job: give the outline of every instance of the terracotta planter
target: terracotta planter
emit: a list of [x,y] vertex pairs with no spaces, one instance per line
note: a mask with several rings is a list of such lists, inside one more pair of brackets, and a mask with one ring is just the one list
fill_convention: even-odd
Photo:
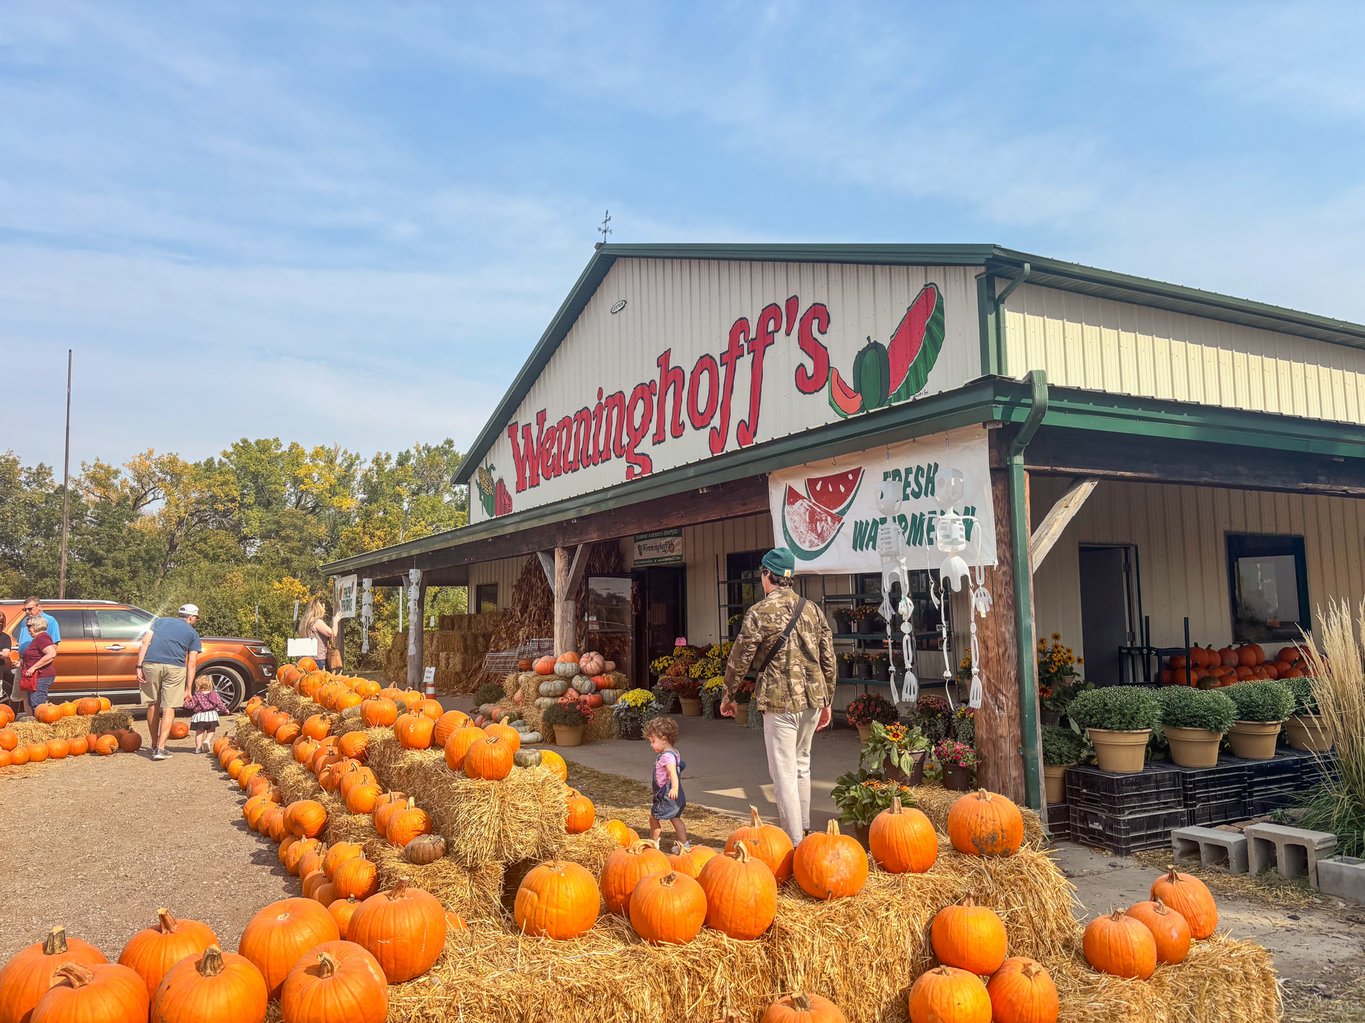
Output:
[[952,765],[944,765],[942,769],[942,783],[944,788],[951,791],[967,792],[973,790],[974,768],[959,767]]
[[695,699],[679,697],[682,716],[691,717],[697,717],[701,716],[701,702],[699,698]]
[[734,718],[733,719],[739,727],[747,727],[749,716],[750,705],[747,703],[737,703],[735,706]]
[[1086,731],[1095,750],[1099,769],[1113,773],[1140,773],[1144,767],[1147,743],[1152,732],[1148,729],[1137,731],[1118,731],[1090,728]]
[[1169,747],[1171,760],[1179,766],[1195,768],[1209,768],[1217,765],[1219,749],[1223,734],[1203,729],[1172,726],[1167,726],[1164,731]]
[[1282,726],[1282,722],[1262,722],[1236,721],[1231,728],[1229,734],[1233,755],[1243,759],[1268,760],[1274,756],[1278,736]]
[[1046,802],[1049,804],[1064,803],[1066,794],[1065,787],[1065,773],[1069,765],[1044,765],[1044,772]]
[[870,725],[860,723],[855,725],[859,737],[860,743],[866,743],[871,734]]
[[908,786],[916,786],[922,783],[924,770],[924,765],[927,758],[927,751],[920,751],[913,754],[913,767],[910,772],[906,772],[896,767],[888,760],[883,761],[882,770],[887,780],[896,781]]
[[1327,751],[1334,745],[1334,734],[1332,729],[1324,723],[1319,715],[1293,715],[1285,724],[1286,735],[1290,746],[1297,749],[1312,751]]
[[556,745],[568,747],[581,745],[583,740],[584,726],[573,726],[553,725]]

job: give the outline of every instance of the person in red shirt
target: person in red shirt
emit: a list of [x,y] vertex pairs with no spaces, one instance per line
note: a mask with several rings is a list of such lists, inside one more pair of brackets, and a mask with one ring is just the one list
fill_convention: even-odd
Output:
[[20,686],[24,699],[24,713],[29,714],[38,706],[48,701],[49,691],[56,674],[55,667],[57,645],[48,634],[46,621],[41,616],[33,616],[25,623],[33,639],[24,650],[21,660],[21,675]]

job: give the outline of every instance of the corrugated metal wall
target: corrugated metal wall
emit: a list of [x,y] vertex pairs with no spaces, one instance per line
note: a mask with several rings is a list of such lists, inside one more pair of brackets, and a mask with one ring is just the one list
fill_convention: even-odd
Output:
[[521,574],[526,557],[517,557],[489,562],[471,565],[469,572],[469,591],[471,606],[475,598],[476,588],[480,584],[496,583],[498,606],[500,610],[510,606],[513,586]]
[[[1035,610],[1039,636],[1060,631],[1069,645],[1082,652],[1082,613],[1079,592],[1079,544],[1128,542],[1138,547],[1144,612],[1152,618],[1152,639],[1156,646],[1176,646],[1183,641],[1183,616],[1190,615],[1192,641],[1220,646],[1232,640],[1225,533],[1238,532],[1303,535],[1312,613],[1330,599],[1346,598],[1357,604],[1365,595],[1365,500],[1208,488],[1103,482],[1099,485],[1035,575]],[[1031,482],[1031,512],[1035,527],[1067,486],[1066,480],[1035,478]]]
[[1365,423],[1365,351],[1204,318],[1025,284],[1014,293],[1006,308],[1006,374],[1017,377],[1034,368],[1046,369],[1050,383],[1126,394],[1353,423]]

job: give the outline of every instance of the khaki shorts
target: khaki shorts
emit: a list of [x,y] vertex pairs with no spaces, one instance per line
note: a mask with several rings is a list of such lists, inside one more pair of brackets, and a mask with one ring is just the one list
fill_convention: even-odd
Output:
[[156,704],[163,708],[172,709],[182,707],[185,695],[187,668],[183,665],[175,665],[159,663],[143,663],[143,680],[140,686],[144,705]]

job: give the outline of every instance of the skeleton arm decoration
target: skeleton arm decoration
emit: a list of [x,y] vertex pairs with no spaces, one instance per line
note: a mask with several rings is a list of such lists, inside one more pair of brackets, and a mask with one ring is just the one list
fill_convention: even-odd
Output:
[[[900,639],[905,671],[898,689],[894,658],[888,657],[888,678],[892,703],[913,702],[918,698],[918,679],[913,669],[912,605],[908,597],[909,581],[907,562],[908,549],[900,524],[901,482],[887,479],[879,487],[876,505],[882,518],[878,528],[877,546],[882,568],[882,600],[879,611],[886,623],[889,649],[893,650],[896,638],[892,622],[894,614],[901,616]],[[894,584],[899,584],[899,599],[893,609],[891,595]]]
[[[940,568],[938,585],[931,583],[931,599],[942,613],[946,590],[961,592],[965,587],[970,595],[969,619],[971,678],[968,706],[974,709],[981,707],[983,693],[977,632],[977,617],[984,618],[991,610],[991,596],[985,585],[985,572],[980,544],[981,533],[976,517],[963,515],[954,509],[963,501],[965,482],[960,469],[943,468],[935,478],[935,496],[942,510],[935,525],[935,546],[945,557]],[[954,673],[953,657],[945,616],[940,614],[939,630],[942,643],[945,683],[950,682]],[[970,546],[967,537],[969,522],[974,534],[972,545],[973,558],[970,566],[962,554]]]
[[363,589],[361,599],[360,617],[362,628],[362,642],[361,653],[369,653],[370,631],[373,619],[373,602],[372,579],[366,577],[362,582]]

